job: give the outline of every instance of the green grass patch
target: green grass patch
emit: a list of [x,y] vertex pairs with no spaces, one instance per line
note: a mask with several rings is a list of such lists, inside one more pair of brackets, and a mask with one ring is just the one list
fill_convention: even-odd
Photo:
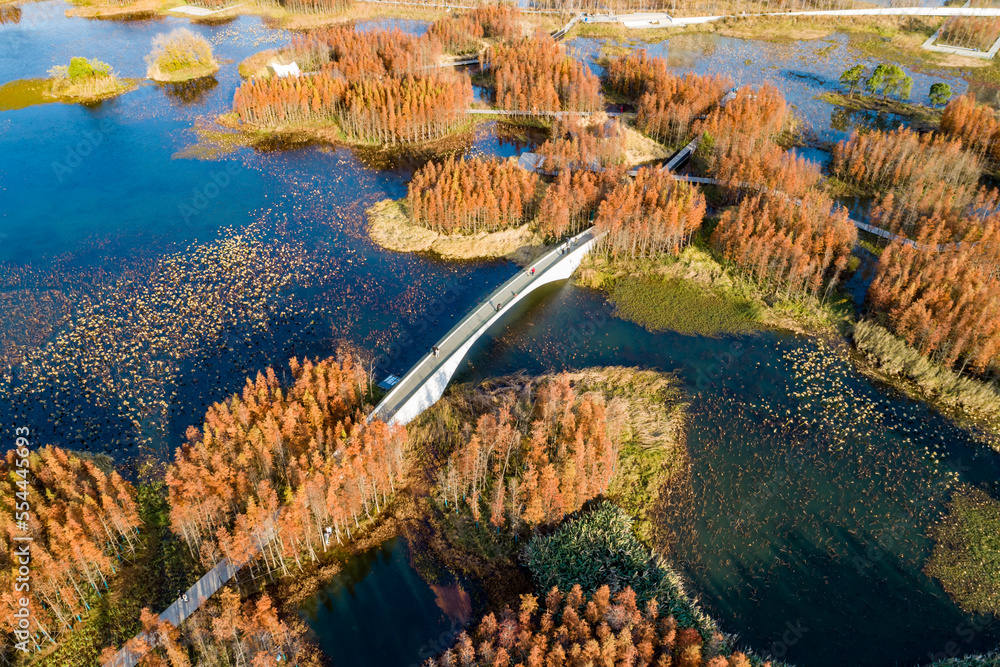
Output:
[[549,536],[534,536],[526,548],[524,558],[541,595],[556,586],[561,590],[568,590],[578,583],[588,596],[605,584],[614,592],[631,586],[640,602],[656,597],[662,615],[673,615],[680,626],[696,628],[706,641],[710,640],[716,631],[715,623],[699,609],[686,592],[679,576],[650,552],[636,537],[632,530],[632,523],[627,514],[610,502],[604,501],[574,519],[565,522]]
[[709,293],[690,283],[679,279],[664,279],[657,277],[626,277],[615,282],[610,291],[610,298],[622,318],[632,321],[652,331],[672,330],[684,334],[707,335],[750,332],[761,328],[758,308],[751,302],[739,297],[725,296]]
[[940,580],[945,589],[963,609],[971,613],[1000,614],[1000,503],[981,490],[971,487],[966,487],[956,492],[951,501],[948,515],[943,522],[932,527],[930,535],[936,542],[926,567],[927,574]]

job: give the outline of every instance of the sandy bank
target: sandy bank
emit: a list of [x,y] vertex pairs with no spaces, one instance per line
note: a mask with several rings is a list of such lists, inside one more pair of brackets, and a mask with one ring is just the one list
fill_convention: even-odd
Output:
[[384,248],[399,252],[431,252],[448,259],[506,258],[525,265],[546,250],[541,237],[524,225],[515,229],[465,236],[447,236],[413,224],[406,213],[404,201],[386,199],[368,209],[369,233],[374,242]]

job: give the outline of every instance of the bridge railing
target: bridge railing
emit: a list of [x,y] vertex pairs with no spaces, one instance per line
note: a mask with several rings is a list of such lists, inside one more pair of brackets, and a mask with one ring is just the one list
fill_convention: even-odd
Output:
[[471,322],[475,323],[477,331],[505,309],[498,309],[493,305],[494,301],[505,302],[509,297],[508,292],[517,291],[514,287],[527,288],[537,280],[541,280],[547,270],[559,262],[560,251],[568,244],[573,246],[588,234],[592,233],[593,228],[589,228],[583,232],[559,244],[553,249],[533,262],[530,266],[540,269],[533,276],[525,270],[520,270],[495,290],[449,330],[436,345],[443,353],[437,358],[430,352],[424,354],[418,362],[407,372],[374,409],[368,419],[378,417],[388,422],[394,414],[385,414],[386,407],[394,404],[401,405],[421,388],[420,384],[406,391],[407,380],[421,371],[428,370],[428,377],[438,367],[446,362],[461,346],[444,353],[445,348],[452,339]]

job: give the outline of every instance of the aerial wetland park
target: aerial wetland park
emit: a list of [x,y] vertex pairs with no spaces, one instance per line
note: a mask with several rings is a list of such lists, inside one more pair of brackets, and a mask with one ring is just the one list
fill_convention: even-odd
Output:
[[1000,0],[0,0],[0,644],[0,665],[43,667],[958,667],[1000,664]]

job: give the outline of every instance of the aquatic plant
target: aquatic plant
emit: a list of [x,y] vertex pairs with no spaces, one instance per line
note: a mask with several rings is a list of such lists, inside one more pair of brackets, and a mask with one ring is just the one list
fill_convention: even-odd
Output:
[[741,333],[755,330],[761,327],[756,306],[744,299],[734,296],[726,298],[702,290],[688,281],[673,279],[666,280],[654,276],[625,278],[616,281],[610,291],[610,297],[616,308],[616,315],[653,331],[671,330],[686,334],[715,335],[722,333]]
[[1000,503],[982,490],[967,486],[956,490],[949,504],[949,514],[942,522],[933,526],[929,532],[935,543],[926,567],[927,574],[940,580],[942,585],[963,609],[971,613],[994,615],[1000,613]]
[[146,58],[148,65],[147,75],[152,79],[159,81],[182,81],[207,76],[218,70],[218,65],[213,56],[211,45],[206,39],[186,28],[179,28],[169,33],[157,35],[153,40],[153,50]]
[[523,558],[540,592],[556,587],[565,590],[579,585],[585,595],[593,595],[606,586],[613,594],[630,590],[638,602],[645,603],[654,599],[660,612],[674,617],[681,627],[697,629],[704,639],[710,639],[715,631],[715,624],[689,598],[677,574],[652,554],[633,534],[631,517],[612,503],[602,500],[596,506],[565,522],[549,535],[535,535],[524,550]]
[[854,326],[853,339],[856,347],[872,361],[880,371],[892,376],[900,376],[915,382],[924,392],[947,405],[957,406],[972,413],[979,414],[996,421],[1000,415],[1000,388],[994,383],[980,381],[970,377],[962,377],[950,369],[936,363],[881,326],[869,320],[861,320]]
[[600,81],[586,66],[565,52],[565,48],[543,31],[532,37],[513,42],[492,45],[480,55],[480,62],[484,75],[493,87],[495,103],[501,109],[530,113],[560,111],[576,111],[593,112],[603,108],[604,101],[600,91]]

